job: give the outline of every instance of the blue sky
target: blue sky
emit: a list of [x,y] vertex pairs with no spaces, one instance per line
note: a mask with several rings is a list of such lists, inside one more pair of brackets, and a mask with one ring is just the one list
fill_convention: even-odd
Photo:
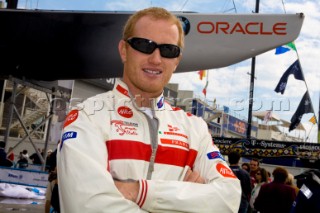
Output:
[[[318,117],[320,89],[320,73],[318,69],[320,66],[320,28],[320,0],[260,0],[260,13],[269,14],[275,13],[280,14],[289,13],[287,14],[304,13],[305,17],[304,23],[300,34],[295,43],[298,51],[298,55],[293,51],[280,55],[275,55],[273,50],[257,56],[256,59],[254,98],[255,101],[254,110],[270,110],[272,101],[278,102],[281,100],[288,105],[280,107],[279,105],[274,107],[275,111],[281,118],[289,121],[294,113],[306,89],[308,88],[316,114]],[[118,11],[133,11],[152,6],[160,6],[172,11],[191,11],[203,13],[229,13],[248,14],[255,10],[255,6],[256,0],[153,0],[19,0],[19,8],[36,9],[61,10]],[[247,103],[249,96],[250,77],[247,73],[251,72],[251,60],[247,60],[240,63],[224,68],[209,70],[209,84],[207,90],[207,99],[209,102],[215,99],[217,104],[221,106],[226,105],[230,107],[232,113],[246,120],[247,112]],[[179,89],[193,90],[196,97],[205,98],[201,91],[206,83],[204,79],[201,82],[196,71],[195,72],[175,74],[170,82],[175,83],[179,83]],[[283,96],[273,91],[285,70],[299,57],[305,79],[306,82],[295,80],[292,75],[289,79],[285,94]],[[313,126],[308,120],[312,117],[312,114],[305,114],[302,119],[302,122],[307,131],[305,132],[294,131],[289,134],[304,136],[309,136],[308,142],[316,142],[317,138],[317,125]],[[243,109],[232,104],[236,101],[243,100]]]

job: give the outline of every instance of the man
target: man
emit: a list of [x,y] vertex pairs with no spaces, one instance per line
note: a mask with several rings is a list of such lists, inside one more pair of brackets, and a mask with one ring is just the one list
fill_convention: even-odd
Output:
[[39,151],[37,152],[39,153],[35,152],[28,158],[32,161],[32,163],[36,165],[40,165],[42,164],[41,160],[39,156],[38,153],[41,154],[42,156],[43,152],[40,148],[36,149]]
[[5,151],[5,143],[4,141],[0,141],[0,166],[10,167],[14,164],[7,158],[7,153]]
[[259,159],[256,158],[252,158],[250,161],[250,174],[252,187],[254,187],[255,181],[256,183],[255,179],[255,176],[258,171],[259,166],[260,164]]
[[248,208],[249,206],[250,196],[252,188],[251,185],[251,181],[249,173],[245,170],[240,168],[239,163],[241,156],[239,155],[241,154],[236,151],[231,151],[228,155],[228,159],[230,166],[230,167],[240,181],[242,190],[241,200],[240,207],[238,212],[241,213],[247,213]]
[[172,14],[161,8],[150,8],[138,12],[129,18],[123,32],[123,37],[118,46],[121,59],[124,65],[123,79],[116,81],[113,91],[98,95],[87,100],[69,113],[65,121],[61,143],[58,152],[58,171],[60,202],[61,212],[129,212],[237,212],[240,201],[241,190],[239,181],[221,156],[217,147],[213,145],[206,123],[202,119],[172,107],[164,101],[163,90],[181,60],[184,36],[180,21]]
[[5,151],[5,142],[1,141],[0,142],[0,166],[5,166],[7,157],[7,153]]

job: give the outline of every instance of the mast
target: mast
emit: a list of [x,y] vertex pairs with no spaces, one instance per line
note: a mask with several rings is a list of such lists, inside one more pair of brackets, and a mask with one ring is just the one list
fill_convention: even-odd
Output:
[[[255,71],[255,67],[256,57],[254,57],[252,58],[251,67],[251,72],[250,83],[249,100],[248,118],[247,135],[247,139],[250,139],[251,137],[252,116],[253,100],[254,85]],[[259,4],[260,0],[256,0],[255,13],[259,13]]]

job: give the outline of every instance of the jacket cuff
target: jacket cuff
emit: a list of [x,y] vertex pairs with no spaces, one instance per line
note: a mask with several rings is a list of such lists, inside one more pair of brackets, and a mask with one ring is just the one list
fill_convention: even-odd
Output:
[[139,207],[140,207],[141,209],[144,204],[147,196],[148,188],[148,184],[146,180],[139,180],[139,191],[136,202]]

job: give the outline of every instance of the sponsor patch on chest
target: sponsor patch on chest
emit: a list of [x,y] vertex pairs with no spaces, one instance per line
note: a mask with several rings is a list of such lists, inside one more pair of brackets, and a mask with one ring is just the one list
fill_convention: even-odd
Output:
[[179,140],[171,139],[160,138],[161,143],[164,144],[173,145],[183,147],[189,149],[189,144],[185,142]]
[[131,108],[130,108],[126,106],[122,106],[118,107],[117,111],[120,116],[127,118],[131,118],[133,116],[133,112],[132,112]]
[[115,127],[116,131],[120,136],[127,135],[138,135],[138,131],[137,130],[138,125],[137,123],[129,122],[118,120],[112,120],[111,123],[111,125]]

